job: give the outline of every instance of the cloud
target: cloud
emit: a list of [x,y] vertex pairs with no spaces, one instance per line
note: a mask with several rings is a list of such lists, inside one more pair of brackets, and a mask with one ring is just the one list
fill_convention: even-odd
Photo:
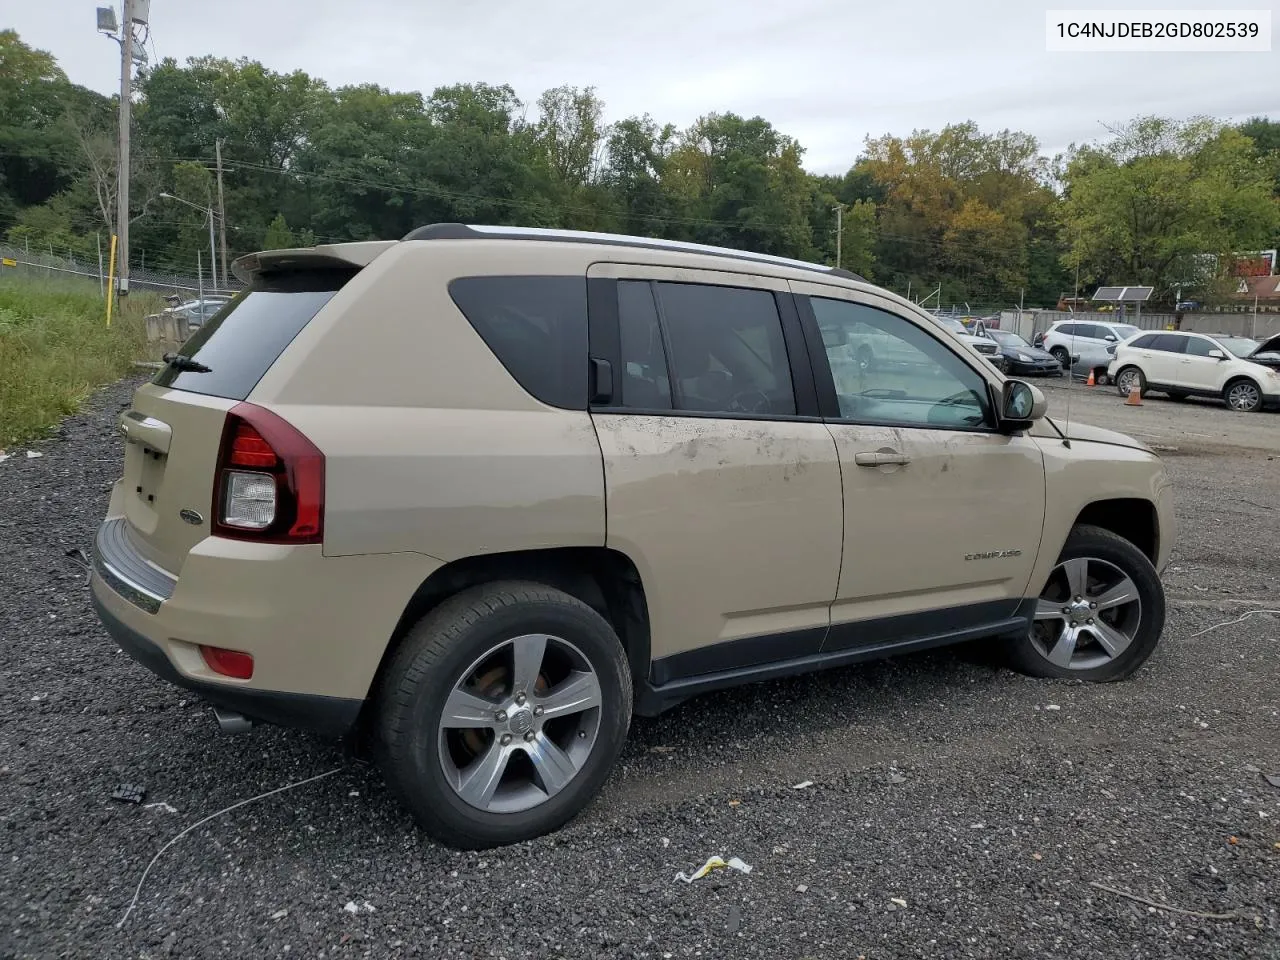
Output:
[[[543,90],[562,83],[597,87],[611,119],[648,112],[658,121],[687,125],[703,113],[728,111],[762,116],[806,146],[806,167],[819,172],[843,172],[856,158],[865,137],[974,120],[985,129],[1016,128],[1036,135],[1048,153],[1106,134],[1101,122],[1120,122],[1142,113],[1180,117],[1205,114],[1227,119],[1259,114],[1280,115],[1279,54],[1049,54],[1044,49],[1044,9],[1021,0],[956,3],[943,0],[906,0],[876,7],[832,0],[793,0],[788,4],[753,4],[739,0],[648,0],[644,3],[492,0],[480,5],[411,0],[230,0],[204,5],[159,0],[152,4],[152,43],[159,56],[249,57],[279,71],[300,69],[335,86],[370,82],[394,89],[423,90],[460,82],[508,83],[531,105]],[[65,3],[22,4],[9,13],[24,41],[54,53],[72,80],[108,94],[119,88],[117,46],[95,34],[90,4],[70,24]]]

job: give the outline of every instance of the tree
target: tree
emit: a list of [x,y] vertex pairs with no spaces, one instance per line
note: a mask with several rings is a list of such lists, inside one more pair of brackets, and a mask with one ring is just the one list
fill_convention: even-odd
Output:
[[1116,130],[1109,143],[1073,148],[1064,173],[1065,196],[1058,217],[1069,250],[1062,256],[1064,264],[1080,263],[1081,277],[1091,283],[1153,285],[1166,300],[1181,286],[1184,292],[1210,289],[1219,264],[1236,251],[1255,249],[1272,236],[1280,220],[1269,167],[1259,159],[1253,141],[1236,130],[1205,119],[1180,122],[1146,116]]
[[282,214],[278,213],[268,226],[262,244],[262,250],[284,249],[293,247],[295,243],[294,237]]

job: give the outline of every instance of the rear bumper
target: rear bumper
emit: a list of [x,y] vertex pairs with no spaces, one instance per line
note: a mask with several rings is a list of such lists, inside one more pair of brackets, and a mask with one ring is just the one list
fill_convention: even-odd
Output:
[[[410,598],[441,562],[416,553],[326,557],[320,545],[259,544],[208,536],[189,549],[177,570],[163,569],[144,555],[140,536],[116,510],[101,526],[94,548],[91,590],[95,609],[112,638],[135,659],[165,679],[199,694],[216,705],[261,721],[336,733],[348,728],[370,693],[378,669]],[[199,651],[202,644],[250,653],[255,663],[251,679],[226,678],[210,668]]]
[[100,597],[100,591],[110,590],[95,572],[92,582],[92,598],[95,609],[109,635],[133,659],[165,680],[196,693],[212,705],[242,714],[255,721],[309,730],[332,736],[341,736],[353,727],[363,705],[362,700],[282,692],[201,682],[180,672],[160,647],[132,628],[109,610]]

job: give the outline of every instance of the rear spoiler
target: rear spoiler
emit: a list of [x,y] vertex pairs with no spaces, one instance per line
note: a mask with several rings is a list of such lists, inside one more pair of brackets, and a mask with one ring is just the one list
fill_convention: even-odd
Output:
[[361,268],[367,265],[383,252],[395,245],[397,241],[366,241],[349,243],[322,245],[305,248],[295,248],[261,251],[238,258],[232,264],[232,269],[236,277],[246,284],[251,283],[255,276],[301,269],[320,269]]

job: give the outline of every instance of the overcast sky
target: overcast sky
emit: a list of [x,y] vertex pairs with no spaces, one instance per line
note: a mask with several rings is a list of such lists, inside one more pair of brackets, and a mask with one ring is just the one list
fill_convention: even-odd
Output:
[[[627,3],[581,0],[151,0],[153,55],[179,59],[205,54],[256,59],[279,71],[301,69],[336,86],[370,81],[395,90],[423,90],[458,82],[510,83],[526,103],[559,83],[597,87],[611,120],[648,111],[656,120],[685,126],[701,114],[719,110],[763,116],[806,147],[805,164],[816,172],[843,172],[853,162],[867,135],[898,134],[972,119],[985,129],[1015,128],[1035,134],[1047,153],[1106,134],[1102,126],[1147,113],[1178,117],[1206,114],[1229,120],[1262,114],[1280,118],[1280,52],[1227,54],[1052,54],[1045,52],[1045,7],[1025,0],[898,0],[873,4],[834,0],[645,0]],[[28,44],[53,52],[72,81],[109,93],[118,88],[118,47],[94,32],[96,0],[13,0],[3,17]],[[1195,1],[1198,8],[1271,7],[1271,2]],[[1093,7],[1159,7],[1136,0],[1119,5],[1095,1]]]

